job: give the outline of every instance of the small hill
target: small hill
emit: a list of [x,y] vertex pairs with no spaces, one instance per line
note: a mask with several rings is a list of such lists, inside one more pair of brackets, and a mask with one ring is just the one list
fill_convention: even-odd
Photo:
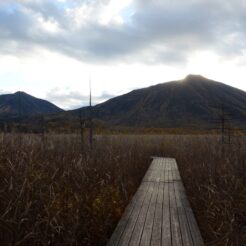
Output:
[[12,117],[19,116],[24,117],[35,116],[43,114],[52,114],[62,112],[63,110],[51,103],[47,101],[33,97],[33,96],[29,95],[24,92],[17,92],[13,94],[10,94],[0,95],[0,117],[6,117],[4,116]]
[[[212,125],[215,120],[220,118],[223,110],[226,117],[233,119],[233,125],[245,125],[246,121],[246,92],[221,83],[203,77],[198,75],[189,75],[182,80],[163,83],[143,89],[138,89],[124,95],[116,97],[93,107],[93,115],[95,119],[104,121],[111,125],[142,127],[168,127],[172,128],[181,127],[198,127]],[[73,113],[78,114],[81,112],[83,117],[87,117],[89,109],[88,107],[73,111]]]

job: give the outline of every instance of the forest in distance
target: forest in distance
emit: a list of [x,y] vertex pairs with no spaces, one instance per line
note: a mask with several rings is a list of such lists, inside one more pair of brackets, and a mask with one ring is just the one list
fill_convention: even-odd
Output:
[[162,156],[176,158],[189,200],[199,225],[205,244],[209,246],[243,246],[246,242],[245,214],[246,200],[246,178],[245,174],[246,162],[246,136],[242,134],[232,138],[229,144],[222,144],[220,135],[165,134],[153,135],[138,135],[134,134],[116,135],[95,135],[92,150],[86,140],[82,151],[81,146],[81,139],[79,134],[13,134],[1,134],[0,141],[0,177],[1,183],[0,198],[0,235],[1,245],[106,245],[126,207],[136,191],[151,161],[150,156]]

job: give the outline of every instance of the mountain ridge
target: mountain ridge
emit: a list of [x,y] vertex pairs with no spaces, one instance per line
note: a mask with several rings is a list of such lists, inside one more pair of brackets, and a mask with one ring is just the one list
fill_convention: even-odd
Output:
[[[140,89],[134,90],[128,93],[108,100],[93,107],[93,114],[95,119],[101,120],[107,122],[111,125],[118,125],[140,127],[188,127],[192,125],[208,125],[209,121],[216,117],[219,117],[220,111],[219,107],[223,105],[226,109],[226,113],[231,115],[232,118],[242,118],[236,122],[242,125],[246,120],[246,92],[213,80],[211,80],[199,75],[188,75],[185,79],[163,83]],[[89,113],[87,107],[72,111],[76,114],[81,113],[83,117],[87,117]]]
[[63,110],[52,103],[43,99],[40,99],[30,95],[22,91],[17,91],[17,92],[10,94],[6,94],[0,95],[0,117],[8,116],[9,117],[25,117],[34,116],[42,114],[51,114],[63,112]]
[[[215,120],[219,125],[223,108],[225,116],[232,119],[231,124],[233,127],[244,126],[246,122],[246,92],[228,85],[204,77],[199,75],[188,75],[185,79],[156,84],[145,88],[134,90],[125,94],[110,99],[102,103],[92,106],[93,117],[95,126],[115,127],[114,126],[149,128],[196,128],[215,127]],[[47,115],[46,121],[61,127],[67,125],[73,125],[74,129],[78,127],[79,117],[86,121],[89,117],[91,108],[87,107],[66,111],[61,109],[47,101],[33,97],[23,92],[17,92],[14,94],[0,95],[0,117],[3,120],[9,117],[19,117],[26,118],[26,122],[34,123],[31,116]],[[5,107],[3,107],[2,98],[7,97],[8,104],[5,102]],[[22,99],[20,104],[20,97]]]

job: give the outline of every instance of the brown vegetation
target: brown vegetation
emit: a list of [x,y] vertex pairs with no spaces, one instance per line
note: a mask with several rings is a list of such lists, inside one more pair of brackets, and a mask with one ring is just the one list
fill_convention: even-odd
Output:
[[21,136],[5,135],[0,139],[0,235],[1,245],[105,245],[127,205],[137,188],[150,163],[150,155],[168,156],[176,158],[191,202],[198,220],[206,245],[246,245],[246,230],[245,226],[246,212],[246,178],[245,174],[246,160],[245,138],[236,138],[229,148],[223,151],[217,137],[195,136],[96,136],[93,153],[86,151],[81,156],[79,136],[71,135],[49,135],[44,138],[28,135]]

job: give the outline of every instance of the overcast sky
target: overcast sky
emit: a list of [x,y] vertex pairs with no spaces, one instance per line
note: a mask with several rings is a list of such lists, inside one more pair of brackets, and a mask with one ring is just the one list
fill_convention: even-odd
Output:
[[188,74],[200,74],[206,77],[226,83],[246,91],[246,0],[93,0],[0,0],[0,94],[21,90],[38,97],[48,99],[59,106],[67,109],[82,106],[88,104],[89,76],[91,79],[95,104],[112,97],[129,91],[136,88],[140,88],[155,84],[184,78]]

